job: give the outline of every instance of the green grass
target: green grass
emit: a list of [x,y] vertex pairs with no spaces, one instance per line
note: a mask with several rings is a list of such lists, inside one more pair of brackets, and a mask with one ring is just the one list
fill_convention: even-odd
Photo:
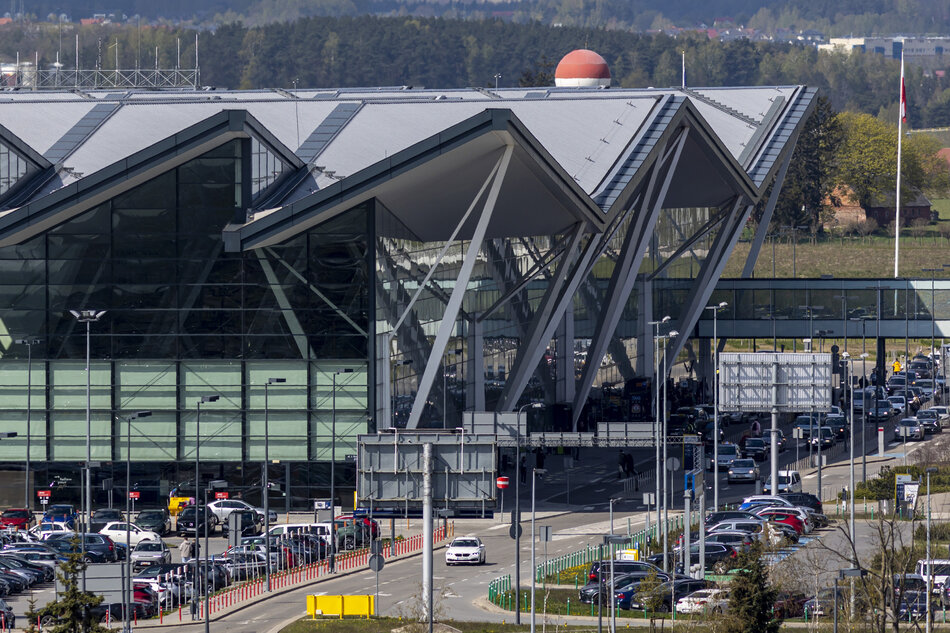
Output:
[[939,217],[941,221],[950,220],[950,199],[942,199],[938,200],[932,200],[932,208],[939,213]]

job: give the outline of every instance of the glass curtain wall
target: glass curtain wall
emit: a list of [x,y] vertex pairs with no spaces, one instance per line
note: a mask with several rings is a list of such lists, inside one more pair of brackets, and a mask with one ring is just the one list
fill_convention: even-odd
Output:
[[[337,430],[336,459],[356,453],[356,435],[368,431],[367,411],[371,409],[367,365],[372,337],[369,253],[370,204],[354,208],[284,243],[245,253],[225,253],[220,231],[251,198],[252,183],[242,182],[242,161],[252,159],[254,183],[269,182],[281,168],[259,144],[237,140],[225,144],[65,222],[22,245],[0,248],[0,295],[6,299],[0,321],[0,387],[5,405],[0,414],[0,430],[18,432],[18,437],[0,442],[0,467],[21,468],[25,455],[28,384],[30,396],[30,453],[38,482],[61,481],[60,499],[79,499],[78,478],[68,475],[86,455],[86,329],[68,311],[86,309],[106,310],[101,320],[90,325],[90,441],[93,459],[104,463],[96,478],[106,476],[130,457],[143,484],[143,499],[152,499],[180,481],[193,480],[196,433],[201,446],[202,478],[221,477],[234,486],[255,486],[263,456],[265,423],[270,436],[269,459],[301,463],[292,476],[298,501],[325,494],[331,431]],[[35,337],[42,342],[32,347],[32,372],[27,376],[27,348],[14,340]],[[129,438],[128,414],[144,409],[153,415],[133,421]],[[202,406],[199,425],[196,405],[203,395],[219,398]],[[268,378],[286,379],[268,388],[266,410],[264,388]]]

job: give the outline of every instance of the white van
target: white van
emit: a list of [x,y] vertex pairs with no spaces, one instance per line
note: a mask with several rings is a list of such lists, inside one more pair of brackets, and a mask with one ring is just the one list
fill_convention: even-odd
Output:
[[950,560],[946,559],[935,559],[925,560],[918,560],[915,569],[915,574],[923,576],[926,582],[931,571],[933,575],[932,580],[934,593],[940,593],[950,576]]
[[[802,482],[801,477],[798,471],[790,470],[780,470],[778,473],[778,493],[802,493]],[[767,479],[764,485],[764,490],[771,492],[772,488],[771,474]]]
[[331,527],[329,523],[289,523],[272,526],[267,534],[273,537],[281,537],[295,533],[302,532],[313,534],[322,537],[325,541],[329,541],[331,532]]

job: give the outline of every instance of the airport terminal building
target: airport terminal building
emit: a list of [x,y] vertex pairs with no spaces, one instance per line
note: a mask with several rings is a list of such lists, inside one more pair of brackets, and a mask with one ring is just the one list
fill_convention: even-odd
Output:
[[[459,427],[464,411],[511,411],[528,402],[544,402],[531,424],[578,429],[599,416],[649,416],[649,411],[613,411],[603,405],[603,383],[622,385],[654,375],[654,321],[670,314],[669,328],[691,333],[755,204],[770,213],[798,135],[813,106],[816,91],[803,86],[649,89],[557,88],[420,90],[406,88],[173,92],[119,91],[7,92],[0,98],[0,431],[18,434],[0,441],[0,469],[10,475],[1,493],[8,504],[23,500],[23,472],[29,447],[32,492],[53,485],[53,501],[77,501],[88,436],[97,490],[106,478],[124,482],[127,456],[144,501],[161,500],[178,482],[193,481],[196,442],[200,444],[201,479],[218,478],[258,504],[266,435],[273,506],[307,507],[310,499],[327,496],[331,456],[342,487],[352,486],[356,435],[390,428]],[[664,347],[674,359],[689,338],[681,335]],[[105,312],[89,323],[71,312]],[[754,237],[753,261],[764,234]]]

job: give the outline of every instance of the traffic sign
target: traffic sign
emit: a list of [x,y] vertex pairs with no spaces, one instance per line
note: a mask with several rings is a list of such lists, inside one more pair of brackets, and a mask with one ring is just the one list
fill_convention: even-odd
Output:
[[378,573],[383,569],[385,561],[382,555],[378,554],[374,554],[369,557],[369,568],[373,571]]
[[225,491],[216,491],[215,494],[215,499],[218,500],[225,500],[229,498],[229,493]]
[[37,493],[38,498],[43,499],[47,499],[51,497],[51,490],[38,490]]
[[508,488],[510,481],[507,476],[501,476],[496,478],[496,487],[501,490]]
[[515,539],[519,538],[522,534],[522,527],[519,522],[518,524],[512,524],[509,529],[509,534],[510,538]]
[[132,500],[136,500],[140,498],[140,491],[130,491],[129,494],[129,498]]

